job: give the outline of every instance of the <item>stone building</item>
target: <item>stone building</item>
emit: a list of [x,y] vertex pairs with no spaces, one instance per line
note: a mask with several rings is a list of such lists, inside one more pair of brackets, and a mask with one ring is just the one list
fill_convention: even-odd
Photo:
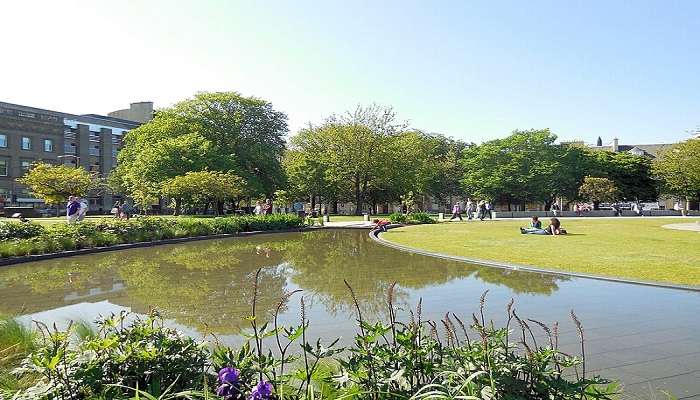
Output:
[[[26,187],[16,182],[16,178],[21,177],[30,167],[32,163],[39,161],[55,164],[73,165],[94,172],[105,179],[116,164],[116,156],[121,147],[123,134],[139,126],[142,122],[95,114],[77,115],[2,102],[0,102],[0,203],[6,206],[29,206],[37,208],[45,207],[42,200],[34,198]],[[94,212],[104,212],[110,210],[114,199],[110,193],[95,194],[89,197],[90,210]]]

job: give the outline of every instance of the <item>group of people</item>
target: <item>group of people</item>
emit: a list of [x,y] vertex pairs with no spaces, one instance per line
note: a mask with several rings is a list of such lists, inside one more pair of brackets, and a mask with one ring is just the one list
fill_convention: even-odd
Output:
[[461,215],[463,211],[466,214],[468,220],[477,219],[484,220],[487,216],[489,219],[493,219],[492,213],[493,209],[492,204],[488,201],[482,200],[476,203],[469,199],[468,199],[463,210],[459,201],[452,206],[452,217],[448,220],[451,221],[458,217],[461,222],[463,220]]
[[121,203],[117,200],[110,212],[115,218],[120,219],[124,219],[128,220],[134,214],[134,209],[126,202]]
[[87,213],[89,205],[87,199],[82,198],[77,196],[70,196],[66,208],[66,215],[68,224],[71,224],[82,221],[85,217]]
[[273,205],[271,199],[266,199],[264,203],[260,201],[257,201],[254,209],[253,212],[255,215],[271,215],[273,212]]
[[550,219],[550,223],[548,227],[543,229],[542,227],[542,223],[537,216],[533,216],[528,227],[520,227],[521,234],[549,235],[557,236],[558,235],[566,235],[567,231],[561,227],[561,224],[558,218],[554,217]]

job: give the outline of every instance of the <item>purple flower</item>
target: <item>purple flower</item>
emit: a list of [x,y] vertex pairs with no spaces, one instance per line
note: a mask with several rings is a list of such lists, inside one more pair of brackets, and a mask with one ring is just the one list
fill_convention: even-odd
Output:
[[218,374],[218,381],[219,385],[216,389],[216,394],[222,397],[226,400],[231,400],[240,398],[240,391],[238,386],[239,384],[240,371],[235,368],[229,367],[225,367],[220,370]]
[[235,368],[231,367],[223,367],[218,373],[218,379],[220,384],[228,384],[233,385],[238,383],[240,374],[240,371]]
[[273,388],[271,383],[263,380],[258,383],[252,390],[249,396],[248,395],[248,400],[268,400],[272,399],[272,392]]

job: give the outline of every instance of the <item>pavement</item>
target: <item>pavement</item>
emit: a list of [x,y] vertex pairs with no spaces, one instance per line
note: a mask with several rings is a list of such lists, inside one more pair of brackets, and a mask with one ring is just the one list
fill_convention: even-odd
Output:
[[687,231],[693,231],[700,232],[700,221],[698,221],[694,223],[680,223],[663,225],[662,227],[668,229],[680,230]]

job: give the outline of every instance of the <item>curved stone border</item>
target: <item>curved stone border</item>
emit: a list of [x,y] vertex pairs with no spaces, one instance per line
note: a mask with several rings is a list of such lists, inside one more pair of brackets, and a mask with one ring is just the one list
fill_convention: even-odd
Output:
[[[535,266],[515,264],[472,258],[442,254],[398,244],[379,237],[379,231],[371,231],[369,234],[374,241],[382,245],[406,252],[472,264],[489,267],[519,271],[523,271],[551,275],[589,279],[612,282],[678,290],[700,292],[700,287],[692,286],[680,285],[657,282],[634,280],[580,273],[547,269]],[[391,226],[389,229],[395,228],[400,226]]]

